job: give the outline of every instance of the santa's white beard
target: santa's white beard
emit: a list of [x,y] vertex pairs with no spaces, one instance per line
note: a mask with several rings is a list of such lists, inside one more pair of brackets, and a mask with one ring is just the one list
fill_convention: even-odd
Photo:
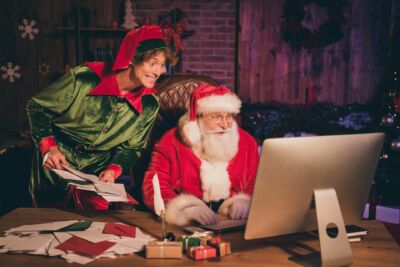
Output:
[[231,160],[236,154],[238,150],[238,142],[239,138],[238,133],[238,127],[236,122],[233,122],[232,127],[226,130],[221,134],[219,129],[218,134],[214,131],[207,130],[204,124],[200,120],[199,125],[202,137],[201,140],[201,145],[202,155],[205,159],[211,163],[214,162],[227,162]]

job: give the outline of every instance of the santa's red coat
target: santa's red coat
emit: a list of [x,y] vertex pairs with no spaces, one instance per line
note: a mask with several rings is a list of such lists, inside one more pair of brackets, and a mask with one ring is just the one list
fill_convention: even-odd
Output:
[[[204,200],[202,185],[202,180],[205,173],[200,174],[201,166],[205,162],[197,156],[188,145],[181,141],[178,130],[175,128],[168,131],[155,146],[153,152],[149,168],[145,175],[143,186],[144,201],[147,206],[154,209],[153,196],[154,194],[152,181],[154,174],[158,174],[162,197],[167,206],[167,216],[170,212],[168,210],[174,210],[173,214],[169,214],[169,218],[180,217],[179,211],[186,206],[190,206],[198,200]],[[258,146],[255,140],[250,134],[239,128],[238,131],[239,140],[238,145],[238,151],[234,157],[224,165],[230,182],[229,195],[223,199],[230,198],[236,196],[252,196],[259,158],[258,151]],[[217,192],[224,189],[220,188],[212,188]],[[188,223],[186,221],[177,224]],[[168,205],[173,203],[174,207]]]

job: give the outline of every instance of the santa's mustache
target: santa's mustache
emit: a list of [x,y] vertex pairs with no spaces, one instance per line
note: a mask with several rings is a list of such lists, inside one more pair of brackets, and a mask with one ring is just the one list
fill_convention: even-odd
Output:
[[232,128],[228,129],[224,129],[214,130],[207,130],[206,129],[205,134],[219,134],[228,133],[232,131]]

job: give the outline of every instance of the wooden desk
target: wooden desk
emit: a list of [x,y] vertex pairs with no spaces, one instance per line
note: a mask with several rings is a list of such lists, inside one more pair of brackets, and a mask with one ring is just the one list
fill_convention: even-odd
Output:
[[[247,241],[243,240],[243,231],[229,233],[223,234],[223,238],[232,242],[232,248],[233,254],[225,257],[198,262],[193,261],[185,256],[180,260],[144,259],[144,253],[119,257],[115,259],[98,259],[84,266],[181,266],[198,264],[210,266],[302,266],[310,266],[309,261],[300,265],[301,258],[298,254],[308,254],[312,251],[319,251],[319,241],[307,234],[299,234],[273,238]],[[160,225],[151,214],[137,211],[66,211],[50,209],[19,208],[0,218],[0,231],[4,231],[10,228],[26,224],[32,224],[71,219],[83,219],[97,221],[115,221],[136,225],[154,236],[160,236]],[[365,221],[361,225],[369,230],[366,240],[361,242],[351,243],[353,255],[353,266],[400,266],[400,248],[393,240],[380,222],[372,221]],[[0,254],[0,267],[35,266],[45,267],[50,266],[64,267],[83,266],[78,264],[70,264],[61,258],[19,254]],[[178,235],[184,234],[181,230],[168,225],[168,230]]]

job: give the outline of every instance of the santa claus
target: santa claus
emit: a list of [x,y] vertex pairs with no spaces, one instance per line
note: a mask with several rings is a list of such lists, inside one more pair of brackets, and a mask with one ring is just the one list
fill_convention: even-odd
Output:
[[178,126],[168,131],[155,146],[149,168],[143,182],[144,203],[154,210],[154,192],[152,180],[154,175],[158,175],[162,198],[166,204],[166,221],[171,224],[184,225],[194,220],[202,224],[211,224],[216,222],[215,212],[219,212],[229,216],[233,219],[247,219],[259,157],[257,144],[253,137],[238,127],[234,116],[239,113],[241,105],[240,99],[226,87],[221,86],[215,87],[204,83],[194,90],[191,95],[188,111],[180,120]]

